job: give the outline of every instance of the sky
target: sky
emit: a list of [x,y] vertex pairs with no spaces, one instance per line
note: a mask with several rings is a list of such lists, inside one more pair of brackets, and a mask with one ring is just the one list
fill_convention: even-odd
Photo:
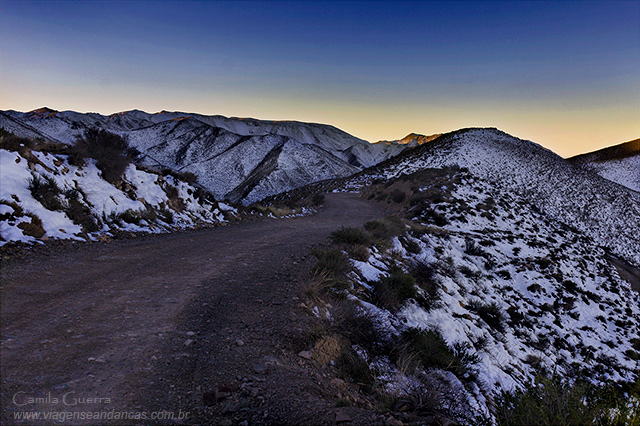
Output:
[[280,120],[295,120],[331,124],[368,141],[400,139],[411,132],[431,135],[467,127],[496,127],[518,137],[532,140],[565,157],[640,138],[640,1],[463,2],[301,1],[268,2],[130,1],[28,1],[0,0],[0,109],[27,111],[41,107],[108,114],[133,109],[155,112],[163,110]]

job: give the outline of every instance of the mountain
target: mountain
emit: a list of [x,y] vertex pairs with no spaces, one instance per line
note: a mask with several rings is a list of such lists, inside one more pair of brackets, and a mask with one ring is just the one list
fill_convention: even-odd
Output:
[[616,254],[640,266],[640,244],[636,230],[640,228],[640,194],[603,178],[595,173],[576,166],[537,144],[514,137],[494,128],[475,128],[461,130],[443,135],[429,143],[404,152],[364,172],[352,181],[358,185],[378,179],[385,179],[413,173],[425,168],[454,166],[466,168],[474,175],[515,194],[523,196],[540,211],[561,222],[574,227],[588,235],[599,244],[612,250]]
[[129,164],[123,172],[121,182],[115,183],[105,180],[93,159],[86,159],[84,165],[73,164],[66,153],[53,152],[53,146],[29,146],[29,141],[9,146],[4,138],[0,138],[3,145],[0,151],[0,246],[17,241],[29,243],[49,239],[97,240],[113,237],[122,232],[165,232],[201,226],[213,226],[226,223],[236,218],[237,210],[233,207],[217,201],[197,187],[176,176],[156,174]]
[[579,155],[566,159],[571,163],[583,168],[593,171],[603,177],[640,193],[640,139],[636,139],[628,142],[605,148],[589,153]]
[[144,165],[196,173],[202,184],[218,198],[251,203],[268,196],[319,180],[346,176],[398,154],[406,148],[399,144],[371,144],[329,125],[288,121],[269,121],[164,111],[152,114],[137,110],[127,111],[106,116],[94,113],[83,114],[71,111],[56,111],[46,107],[29,112],[6,111],[0,112],[0,125],[20,136],[36,137],[55,142],[71,143],[88,128],[96,127],[127,136],[131,146],[142,152]]
[[[348,178],[315,184],[292,193],[292,198],[322,190],[359,192],[362,197],[383,204],[394,216],[364,224],[364,229],[343,228],[331,234],[335,246],[316,253],[319,281],[330,288],[325,298],[308,306],[315,315],[328,318],[333,330],[341,330],[335,339],[349,341],[345,358],[358,367],[358,376],[348,369],[346,376],[393,396],[401,410],[423,419],[408,418],[415,425],[434,417],[452,419],[459,424],[533,424],[536,419],[516,421],[509,417],[520,401],[522,411],[530,408],[525,398],[558,390],[560,381],[569,389],[589,389],[599,395],[622,395],[620,404],[634,408],[620,415],[618,424],[631,424],[624,416],[638,416],[637,399],[623,394],[638,384],[640,368],[640,241],[635,234],[640,227],[640,198],[637,193],[574,165],[537,144],[516,138],[494,128],[473,128],[449,133]],[[594,396],[583,394],[578,399],[582,405]],[[347,266],[334,260],[342,254]],[[274,202],[287,202],[283,193]],[[545,401],[533,400],[543,408]]]
[[399,140],[389,141],[380,141],[375,144],[383,144],[392,145],[397,144],[412,147],[425,144],[430,142],[435,139],[442,135],[441,134],[425,135],[415,133],[411,133]]
[[[457,167],[435,167],[427,166],[429,154],[426,150],[419,155],[411,152],[412,164],[422,158],[423,163],[407,170],[408,158],[381,165],[376,172],[347,181],[348,190],[358,190],[362,196],[385,204],[396,216],[364,224],[364,229],[344,228],[331,234],[339,253],[343,253],[352,269],[333,279],[333,291],[340,303],[325,300],[309,308],[332,319],[332,324],[344,324],[341,338],[350,339],[355,357],[367,364],[370,386],[388,392],[403,402],[405,412],[451,418],[462,424],[513,424],[503,417],[511,407],[499,398],[503,392],[542,387],[551,376],[578,390],[578,380],[602,387],[611,397],[617,385],[638,383],[640,368],[640,295],[619,275],[607,249],[589,235],[540,210],[525,192],[520,194],[476,166],[476,172]],[[469,144],[482,135],[481,144],[492,144],[491,140],[501,138],[504,143],[527,144],[495,131],[474,129],[460,134],[458,142]],[[316,254],[318,261],[330,274],[329,252]],[[504,157],[505,177],[515,172],[508,165],[515,158]],[[477,175],[482,171],[489,179]],[[546,175],[538,180],[542,186]],[[484,423],[478,417],[491,419]]]

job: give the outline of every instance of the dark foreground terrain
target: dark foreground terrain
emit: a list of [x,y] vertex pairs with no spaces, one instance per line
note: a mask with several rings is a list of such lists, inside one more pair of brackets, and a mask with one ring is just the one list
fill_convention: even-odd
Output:
[[[86,245],[54,254],[36,253],[19,260],[6,261],[2,269],[2,353],[2,424],[332,424],[336,419],[335,398],[331,399],[330,378],[297,353],[307,345],[305,334],[310,318],[301,305],[301,296],[312,260],[309,255],[310,247],[322,243],[339,226],[356,226],[384,214],[378,207],[349,194],[328,195],[325,209],[315,215],[287,220],[263,220],[222,227]],[[347,411],[354,423],[373,423],[372,413],[350,407]],[[60,422],[61,411],[74,418]],[[24,420],[24,415],[38,416],[39,420]],[[109,416],[95,421],[87,416]]]

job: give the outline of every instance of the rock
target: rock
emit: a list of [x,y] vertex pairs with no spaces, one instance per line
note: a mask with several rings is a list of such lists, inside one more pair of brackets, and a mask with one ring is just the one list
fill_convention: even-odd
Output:
[[241,407],[241,406],[240,402],[230,402],[226,404],[222,410],[223,413],[236,413]]
[[184,342],[184,346],[188,346],[187,347],[192,345],[195,341],[192,339],[188,339]]
[[313,355],[312,351],[302,351],[298,353],[298,357],[299,356],[305,359],[309,360],[311,359]]
[[269,356],[265,356],[263,359],[266,364],[269,365],[275,365],[279,362],[278,361],[275,357]]
[[332,360],[336,360],[340,355],[342,351],[342,347],[337,339],[331,336],[327,336],[317,342],[313,350],[314,359],[324,365],[329,364]]
[[396,419],[392,416],[387,419],[386,420],[385,425],[388,426],[403,426],[403,422],[400,420]]
[[203,395],[203,402],[205,406],[212,406],[216,404],[218,400],[218,389],[214,389],[214,390],[209,392],[205,392]]
[[346,388],[346,384],[343,379],[335,378],[331,380],[331,384],[335,386],[339,389],[341,390],[345,390]]
[[336,412],[336,417],[335,419],[336,423],[340,423],[351,422],[352,420],[351,418],[345,411],[341,410]]
[[185,333],[187,334],[185,335],[190,336],[194,336],[196,333],[192,331],[189,331]]
[[245,344],[243,340],[239,339],[236,340],[236,345],[239,346],[244,346],[244,344]]
[[256,373],[262,373],[266,371],[268,367],[267,364],[261,361],[258,362],[253,364],[253,368]]

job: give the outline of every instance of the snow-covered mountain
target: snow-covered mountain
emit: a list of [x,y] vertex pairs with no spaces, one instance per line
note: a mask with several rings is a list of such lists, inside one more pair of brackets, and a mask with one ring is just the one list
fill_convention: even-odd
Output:
[[532,142],[519,139],[493,128],[476,128],[461,130],[444,135],[429,143],[405,152],[366,171],[352,182],[369,182],[376,178],[386,179],[412,173],[430,167],[458,166],[468,168],[472,174],[504,189],[524,197],[539,210],[550,216],[587,234],[599,244],[610,249],[620,256],[640,266],[640,240],[636,232],[640,227],[640,194],[603,178],[595,173],[573,165],[552,152]]
[[50,238],[81,240],[94,240],[112,236],[119,232],[168,232],[180,229],[223,224],[236,216],[236,209],[224,203],[216,201],[197,187],[170,175],[164,176],[140,169],[131,163],[124,172],[121,184],[117,186],[105,180],[96,165],[95,160],[89,159],[84,166],[72,165],[67,155],[30,149],[23,146],[18,150],[0,149],[0,246],[10,242],[20,241],[29,243]]
[[592,152],[568,158],[568,161],[583,168],[593,171],[603,177],[640,193],[640,139],[631,141]]
[[[460,168],[429,169],[425,166],[413,170],[414,174],[396,174],[402,161],[391,167],[381,167],[373,181],[350,182],[367,198],[381,200],[409,221],[388,220],[368,222],[358,234],[355,230],[335,232],[335,240],[348,243],[342,247],[354,270],[346,275],[352,285],[335,288],[356,305],[357,318],[366,319],[373,328],[365,339],[353,340],[354,350],[368,363],[380,387],[406,401],[409,409],[425,409],[417,395],[434,400],[425,410],[434,409],[465,424],[480,424],[472,419],[478,413],[495,421],[494,402],[501,393],[532,384],[537,374],[556,375],[564,380],[584,379],[596,384],[637,381],[640,370],[640,296],[620,277],[607,252],[590,236],[538,210],[527,198],[499,182],[484,179]],[[368,250],[348,244],[353,241],[366,241]],[[340,311],[329,313],[340,323]],[[391,235],[390,243],[380,242],[382,237]],[[483,135],[472,130],[466,137]],[[506,136],[491,132],[491,138]]]
[[[297,190],[293,197],[319,190],[356,191],[366,198],[384,203],[396,217],[366,223],[363,230],[341,229],[332,236],[353,269],[334,279],[334,294],[354,305],[352,309],[333,308],[331,299],[312,306],[312,311],[336,325],[366,323],[367,330],[343,331],[352,351],[367,364],[369,378],[404,404],[404,409],[426,417],[442,415],[464,424],[495,424],[505,407],[495,408],[503,393],[534,386],[534,379],[540,374],[570,383],[581,379],[597,386],[632,385],[640,378],[640,241],[636,234],[640,226],[640,198],[637,193],[574,165],[542,147],[494,129],[466,129],[448,134],[350,177]],[[623,400],[638,419],[638,399]],[[322,264],[325,255],[320,252],[318,264]],[[628,424],[623,416],[618,424]]]
[[288,121],[269,121],[164,111],[152,114],[137,110],[123,112],[107,116],[94,113],[83,114],[71,111],[56,111],[46,107],[26,113],[14,111],[0,111],[0,126],[20,136],[41,138],[64,143],[71,143],[88,128],[96,127],[127,136],[131,145],[143,152],[146,165],[194,172],[202,183],[218,198],[247,203],[315,181],[346,176],[396,155],[406,148],[399,144],[372,144],[352,136],[332,126],[319,124]]

